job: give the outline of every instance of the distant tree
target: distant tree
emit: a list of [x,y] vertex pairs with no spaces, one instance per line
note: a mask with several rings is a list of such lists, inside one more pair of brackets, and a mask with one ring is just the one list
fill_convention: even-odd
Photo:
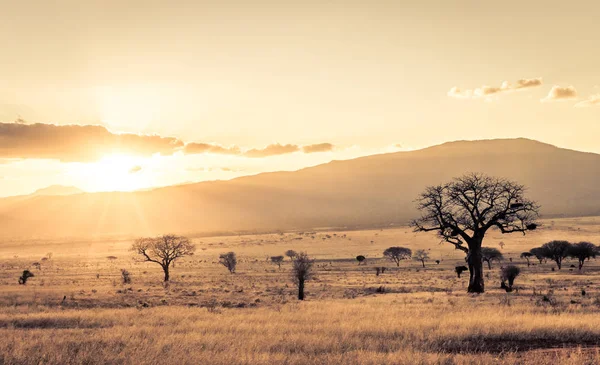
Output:
[[375,267],[376,275],[376,276],[380,276],[379,275],[384,273],[386,269],[385,267]]
[[356,260],[358,261],[359,265],[364,262],[365,262],[366,258],[366,257],[362,255],[358,255],[357,257],[356,255]]
[[313,269],[314,261],[304,252],[300,252],[293,258],[292,267],[292,278],[294,282],[298,289],[298,300],[304,300],[304,296],[305,282],[311,279],[313,275]]
[[531,252],[524,252],[520,254],[520,258],[525,259],[526,259],[528,268],[530,265],[530,259],[533,255],[534,256]]
[[441,261],[439,260],[435,260],[435,263],[439,265]]
[[52,252],[48,252],[46,255],[47,259],[50,260],[52,259],[53,255],[53,253]]
[[469,269],[465,266],[457,266],[455,267],[455,271],[457,274],[458,278],[460,278],[462,273],[463,272],[468,270]]
[[546,260],[546,258],[543,253],[544,250],[540,247],[534,247],[536,248],[532,248],[529,252],[538,259],[540,265],[541,264]]
[[220,254],[219,259],[219,263],[220,263],[228,269],[231,274],[235,273],[237,262],[237,260],[235,252],[228,252],[226,253]]
[[19,278],[18,280],[19,284],[24,285],[27,283],[28,279],[35,276],[33,273],[28,270],[24,270],[22,274]]
[[500,242],[498,243],[500,244],[498,244],[501,249],[504,249],[505,245],[506,244],[502,241]]
[[504,234],[516,232],[524,233],[537,228],[538,205],[533,201],[526,199],[524,186],[502,178],[493,177],[482,174],[475,173],[465,175],[446,184],[428,187],[417,199],[417,207],[421,212],[421,217],[413,221],[412,225],[417,232],[427,232],[434,231],[445,241],[466,253],[470,274],[468,293],[484,293],[484,282],[482,256],[482,243],[487,232],[491,229],[497,229]]
[[125,269],[121,269],[122,280],[123,284],[130,284],[131,282],[131,276],[129,272]]
[[577,259],[579,264],[579,270],[581,270],[584,264],[585,260],[589,260],[591,258],[595,258],[598,251],[598,247],[590,242],[579,242],[570,246],[568,252],[568,256]]
[[41,270],[41,266],[40,262],[36,262],[32,263],[32,267],[33,265],[36,269]]
[[395,262],[398,267],[399,267],[401,259],[402,260],[407,259],[411,257],[412,256],[412,252],[410,249],[402,247],[388,247],[383,253],[384,257],[386,257],[392,261]]
[[169,274],[169,269],[174,260],[186,256],[193,255],[196,248],[186,237],[169,234],[156,237],[139,238],[132,245],[131,250],[135,252],[139,255],[143,256],[144,261],[156,263],[160,265],[164,273],[164,281],[168,282],[170,277]]
[[415,252],[413,256],[413,260],[418,261],[420,261],[422,264],[423,268],[425,268],[425,261],[429,260],[429,256],[427,252],[424,250],[420,249]]
[[284,256],[280,256],[282,255],[278,256],[273,256],[270,258],[272,262],[272,263],[277,264],[280,269],[281,267],[281,263],[283,262],[284,258]]
[[288,250],[285,252],[285,256],[289,257],[291,261],[297,254],[297,252],[293,250]]
[[541,246],[541,252],[544,257],[552,260],[556,262],[558,269],[560,270],[562,266],[562,260],[568,256],[571,245],[568,241],[560,240],[556,240],[546,243]]
[[[520,270],[517,266],[511,265],[507,265],[509,266],[504,267],[501,272],[502,286],[507,292],[511,292],[513,290],[513,286],[515,278],[520,274]],[[508,280],[508,286],[504,283]]]
[[107,256],[107,258],[109,261],[113,261],[117,260],[117,257],[115,256]]
[[481,251],[482,255],[482,260],[488,263],[488,269],[491,269],[491,265],[492,261],[499,261],[504,259],[503,255],[498,249],[489,247],[482,247]]

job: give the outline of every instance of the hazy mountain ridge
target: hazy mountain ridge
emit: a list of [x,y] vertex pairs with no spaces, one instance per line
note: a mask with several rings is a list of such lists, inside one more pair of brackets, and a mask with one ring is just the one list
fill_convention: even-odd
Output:
[[530,196],[542,203],[542,213],[547,216],[560,215],[571,216],[600,215],[600,155],[563,149],[540,142],[524,139],[449,142],[420,150],[368,156],[351,160],[337,161],[292,172],[267,173],[224,181],[205,182],[130,193],[90,193],[62,196],[37,196],[24,199],[0,199],[0,216],[10,217],[11,222],[1,221],[0,226],[3,236],[41,235],[154,234],[165,232],[193,232],[243,230],[287,229],[330,226],[362,226],[406,223],[417,214],[413,201],[425,186],[443,182],[467,172],[481,172],[510,178],[528,186]]

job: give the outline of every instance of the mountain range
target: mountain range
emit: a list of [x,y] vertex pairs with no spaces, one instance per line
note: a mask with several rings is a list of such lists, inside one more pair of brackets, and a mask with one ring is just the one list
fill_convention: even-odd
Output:
[[214,181],[188,184],[135,192],[77,193],[67,195],[41,194],[0,199],[0,235],[14,237],[129,235],[151,235],[170,232],[183,233],[284,230],[330,227],[367,227],[405,224],[418,214],[412,202],[426,186],[442,183],[468,172],[480,172],[513,180],[528,186],[528,196],[541,204],[544,217],[600,215],[600,155],[564,149],[529,139],[498,139],[491,140],[449,142],[420,150],[374,155],[350,160],[336,161],[292,172],[265,173],[226,181]]

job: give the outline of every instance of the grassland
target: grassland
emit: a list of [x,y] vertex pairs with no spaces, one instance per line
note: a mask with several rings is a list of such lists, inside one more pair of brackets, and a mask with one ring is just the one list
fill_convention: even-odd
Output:
[[[600,243],[600,218],[546,220],[540,230],[524,236],[492,234],[484,244],[495,248],[503,241],[506,260],[521,267],[522,273],[515,282],[519,292],[507,293],[499,288],[499,262],[486,272],[486,294],[475,296],[466,294],[467,277],[457,278],[453,266],[464,263],[463,253],[443,244],[433,235],[414,233],[403,227],[380,230],[316,232],[193,238],[198,248],[196,255],[176,262],[170,285],[162,285],[159,265],[139,262],[129,250],[131,239],[78,241],[74,240],[18,240],[2,242],[0,253],[0,363],[7,364],[100,364],[421,364],[553,364],[560,363],[589,364],[600,363],[600,265],[594,260],[587,262],[580,273],[568,261],[561,271],[552,271],[552,262],[528,267],[518,254],[552,239]],[[316,278],[307,284],[307,301],[296,302],[287,261],[280,269],[266,260],[269,256],[282,254],[287,250],[306,251],[316,259]],[[431,257],[423,269],[420,262],[405,261],[398,267],[381,257],[384,249],[392,245],[426,249]],[[217,262],[219,252],[236,251],[239,261],[237,274],[231,274]],[[36,276],[26,285],[17,285],[17,276],[28,267]],[[123,285],[119,270],[126,269],[132,274],[133,283]],[[357,265],[355,255],[366,255],[367,265]],[[389,270],[376,277],[375,266],[385,266]],[[54,253],[50,260],[40,261],[48,252]],[[41,269],[31,267],[33,262],[40,262]]]

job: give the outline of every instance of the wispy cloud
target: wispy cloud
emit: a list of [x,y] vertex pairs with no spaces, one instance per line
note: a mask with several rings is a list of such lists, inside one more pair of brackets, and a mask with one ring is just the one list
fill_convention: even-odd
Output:
[[586,107],[596,106],[600,106],[600,94],[595,94],[580,102],[576,104],[575,103],[575,107],[581,108]]
[[186,144],[184,148],[184,153],[189,154],[200,154],[205,153],[218,154],[237,155],[241,154],[240,148],[236,146],[226,147],[221,146],[216,144],[202,143],[198,143],[192,142]]
[[300,147],[297,145],[290,144],[282,145],[277,143],[269,145],[264,148],[260,149],[252,149],[245,152],[243,156],[254,158],[266,157],[285,154],[292,153],[299,151]]
[[303,152],[306,153],[310,153],[327,152],[332,151],[334,147],[334,145],[330,143],[321,143],[319,144],[307,145],[302,147]]
[[448,91],[447,95],[454,98],[465,99],[488,99],[492,96],[498,94],[540,86],[543,82],[542,78],[535,78],[531,79],[520,79],[515,82],[515,84],[511,84],[507,81],[505,81],[499,86],[492,86],[486,85],[473,89],[461,89],[458,87],[453,87]]
[[556,85],[554,85],[551,89],[548,94],[545,98],[541,99],[542,102],[551,102],[558,101],[573,100],[577,98],[577,91],[573,86],[569,86],[563,87]]

